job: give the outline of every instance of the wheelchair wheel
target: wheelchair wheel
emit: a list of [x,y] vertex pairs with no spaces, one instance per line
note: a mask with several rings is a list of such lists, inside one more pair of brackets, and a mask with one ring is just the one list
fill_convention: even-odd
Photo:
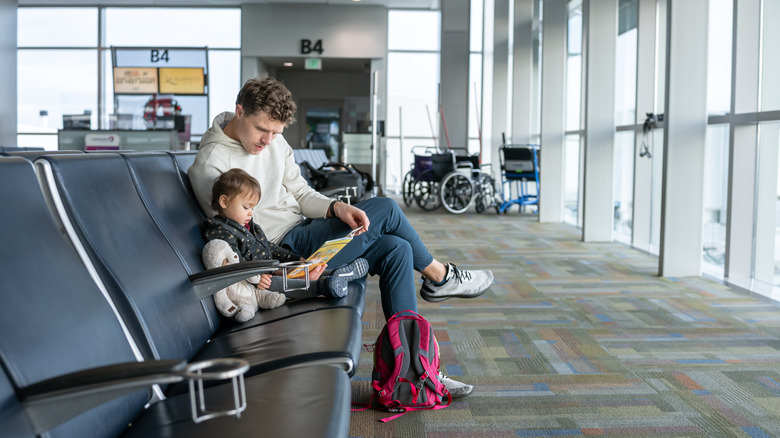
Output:
[[449,212],[459,214],[465,212],[470,206],[475,194],[475,189],[471,179],[459,172],[452,172],[445,176],[441,183],[441,202]]
[[493,178],[490,176],[485,174],[481,174],[478,180],[477,187],[477,191],[475,199],[475,206],[477,213],[483,213],[488,208],[497,204],[494,182]]
[[414,183],[415,183],[411,170],[405,176],[403,181],[402,192],[404,204],[408,207],[410,207],[414,201]]
[[431,211],[435,210],[441,206],[439,198],[439,183],[431,180],[432,178],[432,171],[428,170],[421,173],[414,183],[413,188],[414,200],[420,208],[427,211]]

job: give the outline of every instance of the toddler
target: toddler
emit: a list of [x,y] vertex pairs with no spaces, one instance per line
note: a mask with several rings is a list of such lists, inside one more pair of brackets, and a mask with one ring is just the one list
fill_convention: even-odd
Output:
[[[275,259],[281,262],[300,261],[304,259],[288,249],[269,241],[260,227],[252,221],[253,211],[261,196],[261,189],[257,180],[243,170],[235,168],[222,173],[215,182],[212,189],[212,208],[218,212],[215,216],[206,220],[203,235],[206,242],[217,239],[225,240],[242,261],[263,260]],[[359,258],[353,262],[335,269],[328,275],[323,275],[327,265],[319,265],[309,270],[310,287],[305,288],[305,279],[288,279],[287,284],[290,291],[284,292],[282,278],[278,275],[262,274],[257,285],[258,289],[280,292],[291,298],[303,298],[321,295],[338,298],[346,295],[348,282],[367,275],[368,265],[365,259]]]

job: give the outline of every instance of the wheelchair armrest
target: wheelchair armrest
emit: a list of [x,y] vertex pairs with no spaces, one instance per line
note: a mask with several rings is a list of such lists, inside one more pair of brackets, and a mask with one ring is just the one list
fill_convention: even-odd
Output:
[[276,270],[279,262],[276,260],[259,260],[257,261],[244,262],[210,269],[191,275],[189,278],[195,290],[198,300],[211,296],[220,290],[237,282],[259,274],[270,273]]
[[187,362],[178,360],[161,360],[159,361],[133,362],[111,365],[84,370],[56,377],[23,388],[18,391],[21,403],[28,415],[35,430],[36,434],[40,434],[88,410],[114,399],[145,388],[149,389],[153,384],[166,384],[183,380],[182,373],[186,371]]

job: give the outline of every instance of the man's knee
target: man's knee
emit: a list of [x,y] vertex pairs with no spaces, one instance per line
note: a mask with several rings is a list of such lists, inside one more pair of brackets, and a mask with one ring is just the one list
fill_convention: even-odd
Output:
[[402,212],[398,204],[394,199],[386,197],[373,197],[356,204],[357,207],[362,209],[368,213],[369,212],[373,214],[379,214],[383,215],[397,212],[402,214]]
[[370,249],[381,267],[380,269],[395,269],[402,268],[411,270],[412,258],[412,248],[408,241],[398,237],[390,235],[386,235],[374,243]]

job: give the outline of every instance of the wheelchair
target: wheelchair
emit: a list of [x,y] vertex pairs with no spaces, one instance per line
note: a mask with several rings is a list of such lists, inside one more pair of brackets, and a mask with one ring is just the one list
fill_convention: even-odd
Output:
[[422,210],[433,211],[442,206],[451,213],[459,214],[468,210],[473,203],[478,213],[482,213],[489,207],[497,205],[494,181],[490,174],[482,172],[478,155],[457,155],[454,151],[439,152],[436,148],[417,146],[411,149],[415,158],[410,171],[405,175],[403,183],[403,197],[405,205],[409,207],[414,201]]
[[[501,203],[496,207],[497,213],[506,213],[511,206],[519,204],[521,212],[526,205],[539,205],[539,145],[533,144],[502,144],[499,148],[499,156],[501,176]],[[529,183],[535,190],[530,191]],[[512,197],[513,187],[516,196]]]

